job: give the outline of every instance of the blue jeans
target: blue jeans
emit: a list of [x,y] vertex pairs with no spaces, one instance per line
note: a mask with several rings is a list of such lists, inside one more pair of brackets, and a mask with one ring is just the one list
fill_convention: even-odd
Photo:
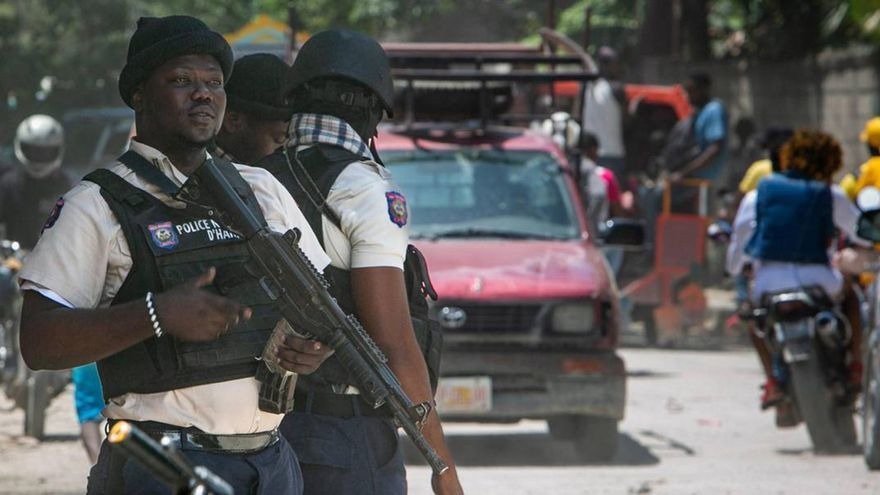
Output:
[[[192,463],[197,466],[203,466],[223,479],[233,487],[235,494],[272,495],[303,495],[302,478],[296,457],[286,440],[282,437],[277,443],[255,453],[243,454],[213,453],[196,450],[183,450],[182,454]],[[98,461],[92,468],[89,476],[87,494],[127,495],[169,493],[171,489],[159,481],[137,461],[129,461],[118,448],[114,448],[105,440],[102,444]]]
[[304,494],[311,495],[404,495],[408,492],[402,451],[397,431],[389,418],[358,416],[347,418],[341,418],[304,412],[293,412],[286,415],[280,427],[282,434],[288,438],[299,460],[304,483]]

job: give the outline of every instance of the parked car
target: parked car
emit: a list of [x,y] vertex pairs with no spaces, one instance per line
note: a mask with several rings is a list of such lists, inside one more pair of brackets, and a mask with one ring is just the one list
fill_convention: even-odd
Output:
[[[437,393],[438,409],[445,421],[513,422],[526,418],[547,420],[553,437],[572,440],[584,460],[607,461],[616,454],[619,422],[624,416],[626,389],[626,365],[616,351],[620,326],[617,286],[598,245],[603,242],[598,232],[590,232],[570,163],[549,137],[519,128],[441,128],[429,126],[380,133],[379,152],[408,201],[411,211],[411,235],[427,260],[433,284],[440,297],[431,308],[445,330],[440,384]],[[613,223],[605,233],[606,242],[639,243],[640,226]]]

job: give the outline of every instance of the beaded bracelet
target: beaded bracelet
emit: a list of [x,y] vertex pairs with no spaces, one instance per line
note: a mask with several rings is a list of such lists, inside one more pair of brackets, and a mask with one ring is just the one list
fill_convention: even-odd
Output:
[[154,294],[151,292],[147,292],[145,299],[149,317],[151,323],[156,337],[158,338],[163,336],[164,332],[159,322],[154,302]]

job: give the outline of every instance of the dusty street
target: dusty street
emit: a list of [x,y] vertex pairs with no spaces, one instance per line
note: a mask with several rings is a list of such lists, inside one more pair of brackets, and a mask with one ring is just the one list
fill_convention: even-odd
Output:
[[[817,457],[812,454],[805,428],[783,431],[774,429],[771,415],[757,412],[759,372],[755,358],[746,351],[718,352],[671,351],[628,349],[623,351],[630,373],[627,417],[621,426],[620,449],[617,459],[609,465],[587,466],[580,464],[568,444],[552,441],[542,422],[525,422],[513,426],[481,425],[450,425],[447,429],[458,458],[465,487],[470,494],[782,494],[880,494],[880,473],[869,473],[859,456]],[[20,436],[21,411],[0,411],[0,493],[81,493],[85,487],[86,459],[76,437],[76,426],[69,391],[54,402],[49,414],[49,440],[41,445]],[[412,494],[428,494],[428,468],[412,465],[409,476]],[[9,401],[2,401],[0,407],[8,407]]]

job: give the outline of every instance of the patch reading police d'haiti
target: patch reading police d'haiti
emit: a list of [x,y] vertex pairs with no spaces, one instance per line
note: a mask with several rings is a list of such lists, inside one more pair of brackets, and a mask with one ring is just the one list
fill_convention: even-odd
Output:
[[57,200],[47,219],[44,223],[42,227],[41,232],[53,227],[60,215],[62,209],[65,203],[63,197]]
[[148,225],[148,227],[152,242],[158,247],[164,249],[172,249],[179,244],[179,240],[171,222],[165,222],[161,223]]
[[386,193],[386,198],[388,205],[388,211],[391,222],[402,228],[407,223],[408,217],[407,207],[405,198],[400,192],[390,191]]

